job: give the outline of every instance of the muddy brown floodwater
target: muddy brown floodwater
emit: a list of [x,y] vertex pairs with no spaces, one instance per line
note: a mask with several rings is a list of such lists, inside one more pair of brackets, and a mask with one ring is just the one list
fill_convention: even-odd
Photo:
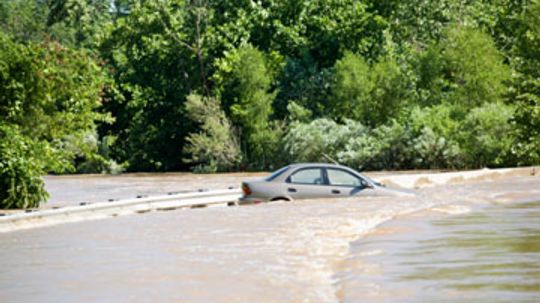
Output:
[[[0,302],[321,302],[537,302],[540,297],[540,219],[540,177],[512,177],[493,181],[440,186],[418,190],[418,197],[400,198],[381,197],[281,202],[235,207],[177,210],[60,225],[0,234]],[[66,184],[64,196],[69,201],[71,187]]]

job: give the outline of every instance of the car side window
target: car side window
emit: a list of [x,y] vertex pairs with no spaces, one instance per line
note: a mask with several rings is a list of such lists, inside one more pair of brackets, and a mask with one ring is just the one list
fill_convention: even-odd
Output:
[[357,187],[362,185],[361,180],[361,179],[355,176],[350,173],[343,170],[333,169],[327,169],[327,174],[329,182],[330,185],[339,186],[346,186]]
[[323,184],[323,180],[322,169],[318,168],[313,168],[311,169],[303,169],[296,172],[289,177],[288,180],[290,183],[305,184]]

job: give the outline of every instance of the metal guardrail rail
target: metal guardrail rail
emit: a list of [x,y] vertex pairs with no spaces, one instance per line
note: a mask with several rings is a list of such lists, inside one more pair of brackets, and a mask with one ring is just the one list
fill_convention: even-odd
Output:
[[152,211],[159,211],[172,210],[180,208],[190,208],[237,205],[237,202],[241,195],[241,189],[228,189],[226,190],[202,191],[189,193],[173,194],[161,196],[139,198],[106,202],[100,202],[75,206],[69,206],[53,209],[40,210],[26,213],[17,213],[0,217],[0,232],[8,232],[23,229],[90,220],[105,218],[138,213],[144,213]]

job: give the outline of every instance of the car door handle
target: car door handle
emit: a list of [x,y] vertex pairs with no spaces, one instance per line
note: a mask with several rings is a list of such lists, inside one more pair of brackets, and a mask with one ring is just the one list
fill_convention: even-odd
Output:
[[334,194],[338,194],[342,193],[338,190],[335,190],[335,189],[331,191],[333,195]]
[[288,188],[288,192],[296,192],[298,191],[294,188]]

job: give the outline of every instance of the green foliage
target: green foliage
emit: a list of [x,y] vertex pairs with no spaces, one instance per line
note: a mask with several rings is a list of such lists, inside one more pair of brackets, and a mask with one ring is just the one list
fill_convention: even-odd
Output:
[[393,120],[386,125],[382,125],[374,129],[370,129],[359,134],[351,135],[342,151],[338,152],[338,158],[341,163],[362,170],[368,169],[373,170],[392,168],[395,169],[408,167],[410,164],[410,155],[411,151],[409,150],[410,134],[404,126]]
[[13,0],[11,1],[4,1],[0,2],[0,27],[4,32],[12,35],[16,40],[23,41],[39,41],[43,39],[43,35],[46,31],[46,22],[48,9],[46,5],[38,1],[20,0]]
[[416,107],[412,110],[408,119],[409,123],[408,123],[413,131],[417,133],[421,132],[426,126],[436,133],[447,138],[451,137],[458,132],[460,122],[453,118],[453,114],[455,106],[445,104],[442,104],[430,107]]
[[428,168],[432,169],[439,168],[458,168],[462,166],[461,155],[461,151],[459,145],[456,141],[447,138],[438,134],[431,127],[426,127],[421,130],[419,135],[413,140],[413,147],[414,155],[413,155],[415,167],[422,168]]
[[461,132],[462,136],[461,141],[461,146],[467,151],[465,155],[468,166],[473,167],[500,166],[504,163],[507,165],[512,163],[511,154],[511,150],[514,140],[512,134],[513,128],[509,121],[513,116],[513,107],[499,103],[487,103],[482,106],[475,108],[468,113],[461,127]]
[[3,152],[23,159],[18,171],[23,172],[33,146],[46,150],[50,161],[40,161],[41,172],[75,170],[82,172],[143,171],[166,171],[192,168],[202,171],[241,169],[271,169],[287,161],[329,161],[329,157],[362,169],[472,167],[538,164],[540,160],[540,5],[538,0],[458,1],[385,1],[325,0],[318,1],[274,0],[266,1],[170,0],[160,1],[102,0],[17,0],[0,2],[0,124],[19,136]]
[[17,127],[4,124],[0,124],[0,209],[23,208],[38,207],[39,203],[47,199],[48,195],[44,188],[44,183],[41,176],[44,172],[44,161],[42,153],[43,147],[26,137],[22,136]]
[[229,93],[224,96],[227,101],[234,122],[241,127],[241,139],[244,152],[248,160],[256,167],[267,167],[276,155],[276,147],[279,140],[279,128],[269,120],[273,112],[272,103],[277,93],[276,91],[271,91],[272,74],[268,67],[268,63],[263,53],[248,44],[229,54],[221,64],[220,68],[225,76],[220,76],[224,79],[228,79],[223,84],[224,89]]
[[186,139],[188,143],[183,151],[191,156],[189,162],[198,164],[195,171],[207,172],[224,171],[233,169],[237,167],[241,160],[241,155],[239,145],[233,131],[230,123],[223,110],[221,109],[219,99],[210,97],[205,98],[198,95],[191,94],[187,97],[186,108],[187,113],[190,118],[200,124],[200,132],[190,133]]
[[331,94],[331,86],[334,75],[333,68],[319,68],[310,53],[304,52],[300,58],[287,58],[286,63],[280,78],[279,84],[280,90],[274,102],[275,115],[279,118],[284,118],[288,111],[288,105],[292,102],[310,111],[314,117],[319,117],[326,114],[328,104],[328,100]]
[[[316,119],[309,123],[294,122],[284,139],[284,147],[291,160],[295,162],[326,161],[333,158],[341,163],[361,170],[370,169],[438,168],[450,167],[459,168],[467,164],[471,167],[479,167],[483,165],[497,165],[498,161],[504,157],[508,151],[510,141],[495,142],[494,137],[497,132],[509,132],[508,117],[511,113],[510,109],[496,115],[491,111],[498,106],[490,106],[473,110],[463,126],[456,120],[452,118],[452,107],[441,105],[427,109],[416,108],[411,111],[406,123],[401,123],[396,120],[392,120],[375,128],[369,128],[353,120],[345,120],[345,125],[326,119]],[[467,146],[471,151],[470,158],[464,159],[468,154],[461,148],[460,139],[464,139],[468,142],[475,140],[475,147]]]
[[[101,91],[105,78],[100,68],[92,58],[84,51],[77,51],[65,48],[55,43],[27,46],[13,42],[10,38],[0,33],[0,96],[0,115],[6,123],[18,125],[22,134],[37,140],[44,140],[50,142],[59,152],[63,153],[67,162],[75,157],[90,154],[86,146],[85,138],[88,131],[94,129],[96,121],[110,121],[109,115],[95,112],[101,103]],[[65,163],[65,168],[71,168],[71,163]]]
[[336,63],[335,70],[335,83],[333,87],[333,95],[331,99],[331,106],[334,117],[342,119],[343,118],[356,119],[368,125],[373,126],[384,124],[392,118],[396,118],[407,102],[407,81],[403,76],[401,69],[393,59],[386,58],[370,67],[362,57],[348,52],[343,58]]
[[312,113],[309,109],[304,108],[303,106],[299,105],[293,101],[292,101],[287,105],[288,117],[290,121],[307,122],[311,119]]
[[[110,121],[109,115],[96,112],[101,103],[101,90],[106,81],[101,69],[86,51],[68,49],[56,43],[28,44],[15,43],[11,38],[0,32],[0,113],[2,129],[2,191],[7,193],[2,202],[4,207],[33,207],[46,197],[40,175],[46,172],[54,171],[58,173],[74,169],[74,160],[78,158],[89,159],[95,154],[96,147],[87,135],[94,132],[98,121]],[[20,202],[16,200],[16,195],[20,195]]]
[[514,64],[518,72],[514,80],[515,84],[514,99],[516,106],[516,112],[513,118],[516,124],[516,131],[517,143],[514,147],[514,153],[518,158],[520,164],[525,165],[536,164],[540,163],[540,21],[538,17],[540,14],[540,1],[534,1],[518,19],[518,43],[514,44],[514,48],[512,51],[514,54]]
[[171,1],[164,2],[155,2],[135,3],[126,17],[117,20],[114,30],[102,45],[103,56],[107,58],[114,73],[115,85],[110,88],[107,97],[111,100],[104,106],[116,119],[115,123],[100,129],[101,135],[116,136],[117,140],[111,150],[111,155],[121,163],[127,163],[131,171],[149,170],[154,171],[173,170],[185,167],[182,161],[182,150],[186,142],[185,138],[193,129],[193,124],[186,116],[183,103],[190,91],[199,88],[204,89],[206,61],[199,61],[197,56],[199,52],[203,57],[206,53],[206,44],[199,43],[203,40],[195,31],[195,27],[202,24],[203,20],[197,23],[197,7],[187,4],[177,4]]
[[383,41],[383,31],[388,27],[388,22],[376,14],[368,12],[365,3],[353,0],[334,0],[310,1],[280,0],[261,3],[250,2],[252,9],[250,13],[253,17],[251,35],[251,42],[262,50],[267,51],[275,50],[292,58],[301,58],[307,52],[317,63],[319,68],[325,68],[333,66],[336,60],[342,56],[347,50],[362,54],[370,59],[376,58],[382,50],[380,46]]
[[504,82],[510,80],[510,70],[508,66],[503,63],[503,58],[495,46],[492,38],[487,35],[475,29],[458,27],[448,31],[446,39],[443,43],[444,54],[443,57],[446,61],[448,70],[446,72],[454,90],[454,94],[450,98],[450,102],[462,104],[467,107],[477,106],[487,102],[495,102],[500,100],[507,89]]
[[359,136],[367,132],[367,128],[360,123],[352,120],[346,120],[344,124],[339,124],[331,120],[324,118],[320,118],[307,123],[293,122],[283,141],[284,148],[288,157],[294,162],[327,162],[333,159],[338,160],[338,153],[344,149],[350,138]]
[[349,52],[343,58],[336,62],[335,71],[336,82],[332,89],[333,95],[331,106],[334,116],[343,115],[347,118],[362,120],[367,120],[370,114],[371,104],[370,93],[374,88],[374,84],[370,78],[370,68],[363,58],[359,56]]
[[126,170],[125,163],[119,164],[113,159],[111,157],[111,148],[114,144],[117,138],[113,136],[106,136],[100,139],[96,131],[88,133],[85,138],[87,151],[84,158],[75,158],[76,168],[77,173],[100,173],[119,174]]
[[513,151],[518,158],[520,164],[525,165],[537,164],[540,163],[540,80],[530,80],[521,84],[522,93],[518,96],[516,104],[517,107],[516,112],[513,118],[516,123],[516,131],[517,143],[514,147]]
[[496,102],[501,101],[503,96],[508,90],[506,82],[510,80],[511,71],[509,67],[503,63],[503,57],[496,48],[492,38],[478,30],[467,27],[455,26],[447,30],[443,39],[437,44],[431,45],[426,52],[419,54],[418,64],[419,80],[418,85],[419,89],[420,103],[430,105],[444,103],[455,104],[461,106],[463,112],[487,102]]
[[412,157],[414,165],[421,168],[445,168],[443,167],[457,168],[462,167],[461,150],[455,134],[459,133],[460,122],[453,117],[458,107],[444,104],[434,106],[425,108],[416,107],[412,110],[408,119],[413,138],[412,143]]

